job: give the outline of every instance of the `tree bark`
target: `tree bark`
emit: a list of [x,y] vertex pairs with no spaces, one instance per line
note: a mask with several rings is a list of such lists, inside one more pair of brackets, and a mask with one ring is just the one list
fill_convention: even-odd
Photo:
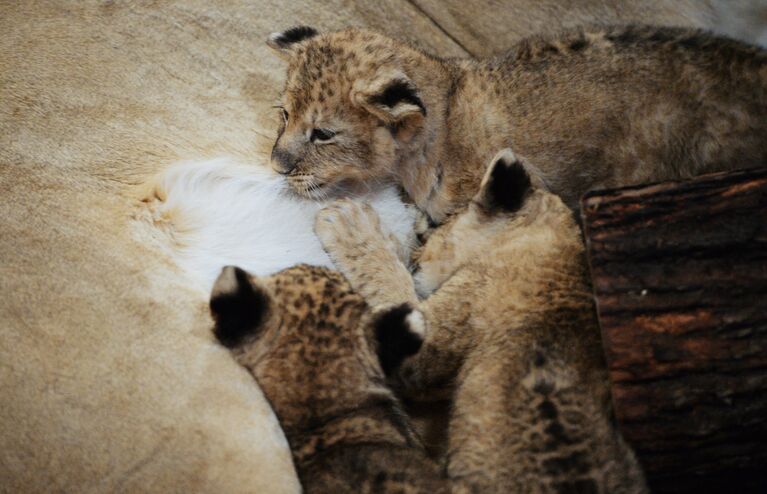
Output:
[[654,492],[767,492],[767,168],[710,175],[687,181],[588,193],[583,199],[581,213],[607,362],[611,377],[615,412],[623,434],[634,447]]

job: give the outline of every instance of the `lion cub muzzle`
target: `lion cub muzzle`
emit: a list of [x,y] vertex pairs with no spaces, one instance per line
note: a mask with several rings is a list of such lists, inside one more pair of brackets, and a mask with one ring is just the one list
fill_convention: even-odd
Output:
[[288,151],[275,146],[272,151],[271,156],[271,168],[280,174],[287,175],[294,171],[300,160],[298,157]]

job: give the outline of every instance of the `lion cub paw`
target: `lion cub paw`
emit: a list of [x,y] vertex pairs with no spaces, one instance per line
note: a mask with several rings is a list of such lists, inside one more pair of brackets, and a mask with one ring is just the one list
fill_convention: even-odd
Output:
[[370,206],[349,200],[338,200],[319,212],[315,220],[315,231],[335,266],[350,282],[355,290],[374,306],[407,302],[417,302],[417,295],[413,286],[411,275],[402,259],[402,248],[395,236],[383,231],[377,214]]
[[318,212],[315,221],[315,232],[319,238],[324,248],[339,269],[343,270],[351,263],[358,261],[366,262],[361,258],[374,256],[382,250],[398,255],[398,243],[392,235],[386,235],[382,230],[378,215],[368,204],[348,199],[341,199],[334,202]]

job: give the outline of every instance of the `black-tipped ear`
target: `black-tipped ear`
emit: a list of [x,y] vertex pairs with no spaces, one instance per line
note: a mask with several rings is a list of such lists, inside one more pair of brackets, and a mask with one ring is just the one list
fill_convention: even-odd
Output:
[[498,210],[513,212],[521,208],[534,185],[542,185],[542,181],[537,176],[531,177],[530,166],[524,163],[510,149],[505,149],[495,156],[484,176],[479,192],[474,199],[486,209],[492,211]]
[[398,71],[388,71],[377,76],[374,80],[366,82],[361,81],[356,85],[354,99],[363,107],[387,123],[395,123],[415,115],[426,116],[427,111],[416,86],[405,74]]
[[387,376],[392,374],[401,364],[404,359],[418,352],[422,345],[425,335],[425,321],[421,312],[413,309],[409,304],[403,304],[383,311],[375,315],[373,321],[374,334],[378,345],[378,357],[382,369]]
[[409,80],[393,80],[378,93],[370,97],[371,103],[385,109],[394,115],[416,112],[426,115],[426,109],[418,94],[416,87]]
[[287,56],[294,46],[298,43],[314,37],[318,35],[318,31],[311,27],[307,26],[297,26],[282,32],[271,33],[267,39],[267,45],[276,50],[283,56]]
[[240,268],[232,266],[225,266],[214,284],[210,301],[210,309],[215,322],[214,334],[220,343],[229,348],[239,345],[246,336],[255,334],[263,323],[269,304],[269,297],[265,290],[256,284],[249,274]]

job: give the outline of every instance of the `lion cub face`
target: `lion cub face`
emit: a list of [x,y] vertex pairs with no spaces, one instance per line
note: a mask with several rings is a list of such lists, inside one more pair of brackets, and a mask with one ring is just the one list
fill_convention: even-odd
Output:
[[397,161],[399,141],[412,139],[426,113],[426,109],[413,83],[401,70],[401,58],[414,50],[396,47],[393,41],[374,33],[352,30],[320,35],[310,27],[299,27],[271,35],[267,43],[289,62],[286,84],[282,100],[282,120],[272,152],[272,168],[285,175],[294,192],[307,197],[322,198],[355,185],[385,182],[391,177],[393,164]]
[[364,330],[364,316],[369,312],[367,305],[360,296],[354,293],[342,275],[325,268],[300,265],[267,277],[257,278],[236,267],[225,267],[214,285],[210,306],[215,322],[215,336],[257,380],[285,429],[307,423],[334,410],[355,405],[360,393],[368,391],[383,382],[382,373]]
[[[535,244],[552,248],[561,245],[562,240],[570,242],[577,237],[578,228],[571,212],[559,197],[548,191],[537,168],[521,160],[511,151],[507,149],[500,152],[494,157],[483,178],[479,192],[475,195],[466,209],[452,217],[432,234],[424,246],[419,261],[420,268],[414,279],[419,296],[426,297],[435,291],[460,268],[488,264],[514,256],[514,252],[531,251],[527,246]],[[502,277],[503,273],[491,272],[490,277]]]

